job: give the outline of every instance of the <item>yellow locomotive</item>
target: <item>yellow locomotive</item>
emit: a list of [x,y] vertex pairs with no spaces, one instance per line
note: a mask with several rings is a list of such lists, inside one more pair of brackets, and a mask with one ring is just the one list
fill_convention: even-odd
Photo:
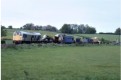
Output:
[[15,31],[13,34],[13,43],[17,44],[22,43],[36,43],[40,42],[41,36],[41,34],[36,32],[31,32],[19,31]]

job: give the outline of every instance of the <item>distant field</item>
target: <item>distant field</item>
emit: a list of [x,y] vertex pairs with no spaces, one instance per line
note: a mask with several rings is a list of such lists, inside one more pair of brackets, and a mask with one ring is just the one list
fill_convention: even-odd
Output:
[[[68,47],[55,47],[57,46],[49,47],[40,47],[34,46],[36,47],[27,48],[19,49],[21,48],[16,49],[12,49],[10,48],[1,50],[1,69],[2,73],[1,74],[2,80],[120,80],[120,50],[119,46],[102,46],[82,47]],[[30,47],[29,44],[28,47]]]
[[[74,38],[83,36],[90,37],[94,37],[103,38],[107,40],[113,41],[117,41],[115,40],[120,38],[121,41],[121,37],[117,36],[119,35],[115,35],[101,34],[73,34],[74,37],[76,37]],[[13,32],[17,30],[15,29],[7,29],[7,34],[6,38],[12,39]],[[39,32],[43,35],[46,34],[53,37],[56,33],[57,34],[56,32],[42,31],[34,31],[35,32]],[[32,30],[25,30],[23,31],[28,31],[33,32]]]
[[110,41],[115,41],[120,38],[121,40],[121,37],[119,35],[115,35],[103,34],[75,34],[73,35],[79,37],[80,36],[93,37],[97,37],[101,39],[102,38],[103,38]]

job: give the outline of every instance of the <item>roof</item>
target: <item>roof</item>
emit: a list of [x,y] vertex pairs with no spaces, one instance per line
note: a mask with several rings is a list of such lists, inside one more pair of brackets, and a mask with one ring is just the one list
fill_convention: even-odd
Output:
[[42,35],[40,33],[36,32],[30,32],[20,31],[16,31],[13,33],[18,33],[16,32],[23,34],[34,35]]
[[65,36],[63,37],[69,38],[73,38],[75,37],[68,35],[70,36]]

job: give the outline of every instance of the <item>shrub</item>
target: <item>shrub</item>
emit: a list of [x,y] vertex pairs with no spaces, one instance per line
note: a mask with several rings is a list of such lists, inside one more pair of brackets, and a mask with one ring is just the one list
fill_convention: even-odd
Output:
[[1,44],[6,44],[5,40],[1,40]]

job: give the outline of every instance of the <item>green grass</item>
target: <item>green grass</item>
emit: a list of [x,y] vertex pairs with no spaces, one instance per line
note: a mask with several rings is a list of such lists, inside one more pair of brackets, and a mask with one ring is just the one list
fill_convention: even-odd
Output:
[[[116,35],[102,34],[73,34],[71,35],[75,37],[75,38],[83,36],[88,37],[97,37],[101,39],[102,38],[103,38],[110,41],[115,41],[120,38],[121,41],[121,37],[118,36],[120,35]],[[34,32],[39,32],[43,35],[46,34],[53,37],[56,33],[57,35],[57,32],[41,31],[42,30],[38,31],[34,31]],[[7,29],[7,34],[6,38],[12,39],[13,32],[17,30],[15,29]],[[22,30],[24,31],[28,31],[33,32],[33,31],[34,30]]]
[[102,38],[103,38],[110,41],[115,41],[120,38],[121,41],[121,36],[117,35],[104,34],[74,34],[74,36],[81,37],[79,36],[92,37],[97,37],[101,39]]
[[31,48],[27,48],[21,49],[22,48],[12,49],[10,48],[6,49],[2,49],[1,58],[1,69],[2,73],[1,74],[2,80],[120,80],[120,57],[119,46],[95,46],[87,47],[89,46],[81,47],[76,47],[72,46],[64,47],[60,46],[50,47],[51,46],[45,47],[39,47],[35,46],[33,47],[27,46]]

